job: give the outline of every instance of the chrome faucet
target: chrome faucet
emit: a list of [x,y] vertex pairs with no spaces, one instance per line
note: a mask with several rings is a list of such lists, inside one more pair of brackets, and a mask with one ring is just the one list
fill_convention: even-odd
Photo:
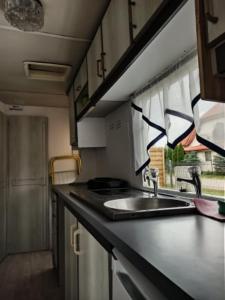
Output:
[[154,197],[157,197],[158,195],[158,173],[159,175],[158,169],[152,168],[150,168],[146,167],[144,173],[144,181],[147,181],[148,182],[148,186],[150,186],[150,181],[152,181],[153,185],[154,193]]
[[186,182],[191,184],[194,186],[196,193],[196,195],[199,199],[201,196],[201,184],[200,175],[198,169],[198,167],[194,166],[188,168],[188,171],[191,177],[191,179],[188,179],[177,177],[177,182]]

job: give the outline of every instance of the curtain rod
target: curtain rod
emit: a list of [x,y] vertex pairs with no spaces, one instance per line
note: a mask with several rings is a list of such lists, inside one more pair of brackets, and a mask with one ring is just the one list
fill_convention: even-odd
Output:
[[173,63],[168,67],[166,68],[161,72],[150,80],[147,84],[130,95],[130,99],[131,99],[138,96],[142,94],[147,90],[151,88],[158,83],[167,77],[175,71],[176,71],[178,67],[180,67],[186,63],[197,55],[197,48],[194,48],[186,53],[182,56],[174,63]]

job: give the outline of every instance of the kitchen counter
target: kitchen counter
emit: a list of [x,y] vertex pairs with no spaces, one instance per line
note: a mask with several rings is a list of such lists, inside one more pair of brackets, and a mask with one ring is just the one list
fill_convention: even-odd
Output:
[[[78,219],[95,237],[109,252],[115,247],[138,269],[158,287],[170,299],[222,300],[225,296],[224,259],[224,234],[225,226],[224,224],[199,215],[191,215],[169,216],[113,222],[102,215],[89,206],[81,199],[87,196],[87,188],[85,184],[78,184],[73,186],[68,185],[56,186],[54,190],[64,202],[64,203]],[[71,191],[75,192],[80,199],[78,200],[70,195]]]

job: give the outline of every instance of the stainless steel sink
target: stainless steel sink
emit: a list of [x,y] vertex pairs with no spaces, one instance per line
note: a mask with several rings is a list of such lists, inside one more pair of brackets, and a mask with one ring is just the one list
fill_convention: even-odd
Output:
[[176,209],[192,207],[194,206],[190,203],[186,201],[177,199],[165,198],[152,198],[140,197],[138,198],[128,198],[113,200],[108,201],[104,203],[104,206],[108,208],[116,210],[129,211],[137,212],[144,211],[150,211],[165,210]]

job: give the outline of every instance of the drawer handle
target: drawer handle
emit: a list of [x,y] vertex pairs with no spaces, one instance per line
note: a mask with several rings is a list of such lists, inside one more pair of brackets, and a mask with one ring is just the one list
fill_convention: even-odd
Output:
[[77,226],[78,225],[74,224],[70,226],[70,244],[72,248],[74,247],[74,243],[73,236],[74,230],[76,230]]
[[79,246],[77,242],[77,240],[80,240],[80,237],[79,239],[81,232],[81,230],[80,229],[76,229],[78,230],[74,231],[73,237],[74,241],[73,248],[74,254],[78,256],[81,255],[81,250],[80,252]]
[[102,69],[102,61],[103,60],[99,59],[97,61],[97,76],[101,78],[104,76],[100,73],[100,66]]
[[76,89],[77,92],[81,91],[81,85],[79,85]]
[[219,17],[214,16],[214,8],[213,1],[211,0],[207,0],[205,3],[206,14],[205,15],[207,20],[212,23],[215,24],[217,23],[219,19],[217,18]]
[[214,24],[218,23],[219,18],[215,16],[214,17],[211,13],[207,12],[206,15],[207,20],[212,23]]
[[129,3],[131,6],[135,6],[136,4],[136,2],[134,1],[129,1]]

